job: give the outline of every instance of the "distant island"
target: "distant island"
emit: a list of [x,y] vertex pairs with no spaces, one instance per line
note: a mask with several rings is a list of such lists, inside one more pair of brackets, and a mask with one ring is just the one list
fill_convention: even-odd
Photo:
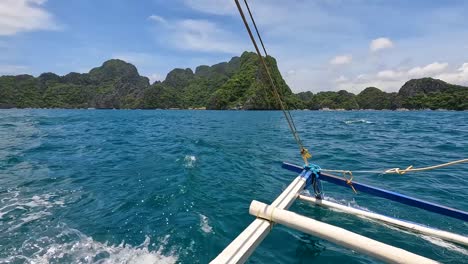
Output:
[[[107,61],[101,66],[93,69],[88,73],[81,74],[72,72],[64,76],[59,76],[53,73],[44,73],[37,77],[29,75],[0,76],[0,108],[71,108],[122,109],[204,109],[225,110],[229,109],[248,110],[271,110],[280,109],[272,94],[264,72],[260,66],[257,55],[251,52],[245,52],[239,57],[234,57],[228,62],[224,62],[210,66],[198,66],[194,72],[190,69],[175,69],[169,72],[165,80],[151,84],[147,77],[140,76],[135,66],[121,60],[114,59]],[[431,109],[468,110],[468,87],[453,85],[437,79],[427,78],[408,80],[397,93],[387,93],[375,87],[368,87],[356,95],[343,90],[336,92],[332,91],[315,93],[309,92],[293,93],[284,80],[273,57],[266,57],[274,79],[284,100],[290,109],[342,109],[346,110],[369,109],[382,110],[387,109],[394,110],[403,108],[408,109]]]

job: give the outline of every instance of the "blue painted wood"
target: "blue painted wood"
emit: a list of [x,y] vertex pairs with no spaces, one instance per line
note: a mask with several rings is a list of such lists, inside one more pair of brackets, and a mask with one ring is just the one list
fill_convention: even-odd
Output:
[[[404,204],[415,207],[420,208],[432,212],[451,217],[462,220],[468,222],[468,212],[425,201],[420,199],[415,198],[402,194],[396,192],[390,191],[354,181],[353,180],[352,184],[356,190],[365,193],[387,199]],[[320,179],[334,184],[346,187],[351,188],[343,177],[339,177],[329,174],[321,172],[320,175]],[[282,167],[286,169],[297,173],[301,173],[304,167],[284,162]]]

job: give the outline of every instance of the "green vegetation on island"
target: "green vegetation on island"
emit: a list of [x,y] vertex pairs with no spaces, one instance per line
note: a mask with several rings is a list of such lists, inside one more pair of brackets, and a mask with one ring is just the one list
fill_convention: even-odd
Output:
[[393,110],[403,108],[415,110],[420,109],[427,109],[468,110],[468,87],[449,84],[443,81],[431,78],[424,78],[420,79],[414,79],[407,82],[402,86],[398,93],[387,93],[375,87],[368,87],[356,95],[343,90],[336,92],[320,92],[316,94],[309,92],[298,93],[297,95],[303,102],[302,108],[315,110],[327,108],[330,109],[339,109],[352,110],[356,109]]
[[[189,109],[220,109],[266,110],[279,109],[278,103],[274,97],[265,72],[260,65],[257,55],[251,52],[245,52],[239,57],[234,57],[228,62],[224,62],[210,66],[203,65],[196,68],[195,73],[190,69],[175,69],[168,73],[164,81],[151,84],[148,78],[140,76],[134,65],[115,59],[107,61],[101,66],[93,69],[88,73],[70,73],[64,76],[59,76],[53,73],[44,73],[37,77],[29,75],[0,76],[0,108],[88,108],[107,109],[111,108],[122,109],[168,109],[172,108]],[[287,106],[292,109],[343,109],[348,110],[359,109],[394,110],[399,108],[416,109],[433,109],[468,110],[468,87],[449,84],[440,80],[429,78],[410,80],[396,93],[387,93],[374,87],[368,87],[356,95],[343,90],[336,92],[332,91],[315,93],[305,92],[293,94],[279,72],[275,58],[266,57],[273,78]]]

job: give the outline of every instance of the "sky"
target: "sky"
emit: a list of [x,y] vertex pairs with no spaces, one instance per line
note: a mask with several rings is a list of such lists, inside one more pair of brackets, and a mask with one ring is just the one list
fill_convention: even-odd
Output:
[[[411,78],[432,77],[456,84],[468,86],[468,1],[461,0],[251,0],[249,2],[269,54],[276,58],[282,75],[294,92],[308,91],[312,92],[346,90],[357,93],[370,85],[389,92],[396,91]],[[86,72],[109,59],[118,58],[136,65],[140,73],[153,81],[163,80],[168,72],[174,68],[194,68],[199,65],[212,65],[240,55],[244,51],[253,49],[233,0],[11,0],[0,0],[0,75],[32,74],[36,76],[44,72],[52,72],[62,75],[72,72]]]

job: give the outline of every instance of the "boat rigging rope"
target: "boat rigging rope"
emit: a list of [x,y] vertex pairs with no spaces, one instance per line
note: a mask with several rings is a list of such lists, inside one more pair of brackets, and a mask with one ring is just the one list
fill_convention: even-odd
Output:
[[[352,171],[355,173],[369,173],[390,174],[399,174],[401,175],[410,172],[415,172],[432,170],[450,166],[462,163],[467,163],[468,159],[460,159],[462,160],[458,160],[445,163],[426,167],[418,168],[413,168],[413,166],[412,165],[405,169],[395,168],[380,171],[378,170],[377,170]],[[345,174],[348,174],[353,173],[349,170],[336,170],[322,169],[322,171],[327,172],[337,172]]]
[[[259,57],[260,61],[264,68],[269,81],[273,91],[273,93],[288,123],[291,132],[299,148],[302,157],[304,161],[305,165],[308,165],[308,159],[311,158],[311,154],[309,152],[304,146],[300,137],[291,114],[286,105],[281,98],[280,92],[279,91],[272,76],[265,60],[258,46],[255,38],[253,35],[242,8],[239,2],[239,0],[235,0],[236,5],[243,21],[250,38]],[[266,58],[268,54],[252,14],[250,10],[247,0],[243,0],[247,8],[252,22],[255,28],[256,32],[261,44]]]
[[468,159],[464,159],[460,160],[452,161],[450,162],[441,164],[427,167],[419,168],[413,168],[413,166],[412,165],[407,168],[402,170],[398,168],[395,168],[387,170],[383,173],[388,174],[394,173],[399,174],[404,174],[408,172],[414,172],[431,170],[446,167],[462,163],[468,162]]

